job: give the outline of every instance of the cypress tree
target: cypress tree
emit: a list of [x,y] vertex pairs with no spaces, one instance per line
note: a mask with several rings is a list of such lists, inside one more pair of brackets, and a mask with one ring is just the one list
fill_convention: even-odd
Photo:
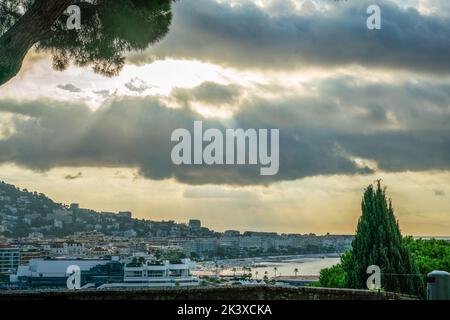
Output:
[[373,265],[378,265],[381,269],[381,283],[382,287],[385,291],[402,293],[420,296],[424,296],[424,279],[419,273],[414,261],[408,248],[404,245],[398,222],[396,220],[391,200],[387,201],[385,189],[381,188],[381,182],[378,180],[376,191],[371,184],[365,191],[362,202],[362,214],[359,220],[355,238],[352,244],[352,253],[350,258],[345,262],[343,266],[346,273],[346,286],[352,288],[365,289],[368,276],[366,272],[368,266]]

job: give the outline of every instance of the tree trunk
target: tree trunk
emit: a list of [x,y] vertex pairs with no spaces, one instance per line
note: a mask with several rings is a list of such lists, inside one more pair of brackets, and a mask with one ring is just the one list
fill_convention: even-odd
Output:
[[38,42],[51,31],[51,27],[55,22],[75,0],[37,0],[30,8],[5,34],[0,37],[0,86],[4,84],[12,78],[19,72],[26,54],[30,50],[32,46]]

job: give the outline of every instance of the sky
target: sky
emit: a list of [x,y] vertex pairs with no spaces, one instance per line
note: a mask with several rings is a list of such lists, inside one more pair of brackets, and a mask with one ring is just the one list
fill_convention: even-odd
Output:
[[[173,21],[169,32],[163,40],[143,51],[126,53],[126,66],[118,76],[107,79],[89,69],[72,66],[61,72],[52,69],[51,55],[30,50],[19,75],[0,88],[0,179],[23,188],[42,192],[58,202],[77,202],[83,207],[103,211],[130,210],[138,218],[184,222],[192,218],[201,219],[204,225],[218,231],[230,229],[322,234],[326,233],[349,234],[354,232],[360,213],[362,192],[377,179],[383,179],[404,235],[450,236],[450,4],[443,0],[378,1],[246,0],[183,0],[173,4]],[[278,175],[261,177],[258,166],[174,166],[170,160],[171,132],[177,128],[191,129],[197,119],[212,128],[278,128],[280,132],[280,169]],[[373,3],[381,7],[382,30],[368,30],[366,9]]]

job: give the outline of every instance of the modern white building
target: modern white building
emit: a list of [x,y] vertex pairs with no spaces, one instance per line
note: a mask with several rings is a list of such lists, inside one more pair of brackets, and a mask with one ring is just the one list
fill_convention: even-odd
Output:
[[80,267],[81,272],[85,272],[98,265],[105,264],[109,262],[109,260],[91,259],[84,259],[62,258],[54,258],[52,259],[34,259],[30,260],[28,264],[23,266],[19,266],[17,272],[16,277],[18,278],[22,277],[33,278],[44,278],[48,279],[55,278],[67,278],[67,267],[74,265]]
[[157,287],[199,286],[199,281],[198,277],[192,276],[190,271],[195,267],[195,263],[188,259],[182,259],[178,261],[171,262],[167,261],[160,261],[156,260],[151,256],[147,256],[137,255],[125,263],[124,268],[124,279],[123,283],[118,283],[106,284],[99,287],[99,289],[112,288],[134,288]]
[[16,274],[10,276],[10,281],[26,286],[64,287],[68,276],[66,272],[69,266],[79,266],[81,273],[83,287],[103,289],[110,288],[138,288],[161,287],[194,286],[199,285],[199,279],[189,273],[196,264],[187,259],[183,259],[179,261],[159,261],[154,259],[154,257],[145,255],[135,255],[122,261],[117,257],[112,257],[112,259],[82,259],[66,258],[36,259],[30,260],[28,264],[23,266],[19,266]]

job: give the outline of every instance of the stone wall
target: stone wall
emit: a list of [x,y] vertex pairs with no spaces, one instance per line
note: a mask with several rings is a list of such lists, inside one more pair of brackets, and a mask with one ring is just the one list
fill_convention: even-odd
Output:
[[105,290],[61,291],[36,291],[32,292],[18,291],[0,292],[0,301],[3,300],[231,300],[235,299],[244,300],[406,300],[415,299],[415,297],[407,296],[393,293],[377,292],[373,292],[365,290],[341,289],[321,288],[307,287],[293,288],[270,286],[248,286],[246,287],[195,288],[185,289],[181,288],[171,289]]

